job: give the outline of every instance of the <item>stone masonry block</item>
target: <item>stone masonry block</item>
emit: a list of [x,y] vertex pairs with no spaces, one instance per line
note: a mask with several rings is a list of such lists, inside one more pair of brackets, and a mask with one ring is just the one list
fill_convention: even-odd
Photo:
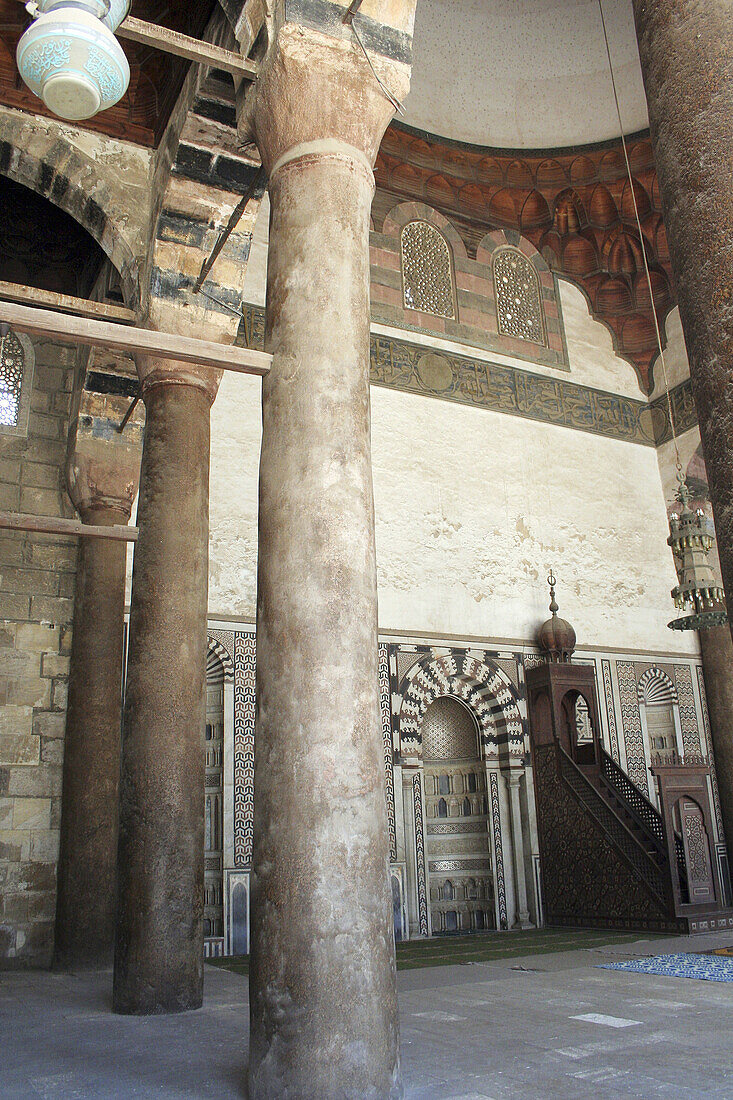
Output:
[[6,861],[10,863],[21,863],[29,860],[30,848],[30,831],[0,830],[0,861]]
[[18,594],[43,595],[57,596],[58,592],[58,577],[54,574],[40,569],[25,569],[13,567],[0,568],[0,590]]
[[19,624],[16,629],[16,645],[19,649],[33,653],[58,652],[60,641],[60,628],[54,624],[29,622],[24,624]]
[[7,685],[6,692],[6,704],[10,705],[49,708],[52,704],[52,685],[49,680],[38,677],[22,677],[22,678],[10,680]]
[[59,624],[71,622],[73,611],[73,603],[72,599],[57,598],[46,596],[31,596],[31,617],[42,622],[48,622]]
[[63,739],[65,731],[65,725],[66,717],[65,713],[58,711],[46,711],[42,712],[35,712],[33,720],[33,733],[40,737],[43,741]]
[[64,751],[64,740],[60,738],[58,739],[41,740],[41,761],[44,763],[56,764],[60,765],[63,763]]
[[6,619],[27,620],[30,614],[30,596],[10,593],[3,593],[0,602],[2,608],[2,612]]
[[12,828],[13,814],[16,800],[4,797],[0,797],[0,829],[6,830]]
[[30,856],[30,861],[44,863],[55,862],[58,860],[60,835],[59,830],[41,829],[31,831]]
[[[75,543],[67,542],[57,544],[39,541],[32,542],[30,549],[30,562],[34,567],[47,569],[58,572],[76,572],[77,552]],[[0,549],[0,561],[2,556]]]
[[62,770],[60,766],[43,763],[39,763],[35,768],[13,767],[9,769],[8,789],[7,793],[12,796],[31,797],[43,797],[60,796],[62,784]]
[[61,494],[59,490],[55,490],[27,487],[21,487],[20,510],[34,515],[45,516],[55,516],[63,514],[61,503]]
[[[40,739],[30,734],[6,734],[0,733],[0,764],[6,766],[29,766],[38,764],[40,757]],[[8,709],[30,710],[33,708],[11,708],[3,707],[0,714]]]
[[50,822],[51,802],[50,798],[15,798],[13,808],[13,828],[17,830],[24,829],[50,829]]
[[22,466],[21,480],[22,486],[59,490],[61,486],[61,472],[58,466],[39,462],[24,462]]
[[54,653],[44,653],[42,657],[41,670],[41,675],[45,677],[56,678],[68,676],[69,672],[70,661],[69,657]]
[[52,707],[56,710],[61,710],[65,712],[67,704],[68,687],[66,683],[61,681],[54,681],[52,693]]

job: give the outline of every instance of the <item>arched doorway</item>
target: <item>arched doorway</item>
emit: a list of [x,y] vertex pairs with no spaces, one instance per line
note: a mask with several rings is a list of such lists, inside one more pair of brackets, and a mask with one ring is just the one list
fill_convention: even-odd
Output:
[[429,873],[431,922],[433,933],[482,930],[494,926],[494,887],[490,853],[486,775],[480,752],[478,726],[471,709],[454,696],[442,696],[430,703],[423,714],[421,727],[427,825],[426,832],[426,849]]

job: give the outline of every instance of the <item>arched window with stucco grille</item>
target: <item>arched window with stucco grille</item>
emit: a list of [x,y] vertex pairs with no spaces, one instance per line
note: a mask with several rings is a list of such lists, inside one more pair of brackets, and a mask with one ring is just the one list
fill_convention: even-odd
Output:
[[546,346],[545,328],[538,275],[532,263],[519,249],[511,246],[497,250],[492,261],[493,276],[499,333]]
[[27,431],[34,360],[33,346],[29,338],[10,329],[3,332],[0,327],[0,431],[4,434],[25,435]]
[[403,289],[403,300],[405,308],[455,320],[455,293],[451,253],[448,243],[440,232],[427,221],[413,221],[404,226],[401,233],[401,258]]

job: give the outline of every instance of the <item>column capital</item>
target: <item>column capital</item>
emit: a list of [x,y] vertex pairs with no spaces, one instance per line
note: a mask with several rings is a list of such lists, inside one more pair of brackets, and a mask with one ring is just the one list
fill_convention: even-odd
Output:
[[[270,175],[296,160],[332,157],[350,160],[370,173],[384,132],[394,113],[394,107],[375,77],[355,37],[337,38],[318,30],[295,23],[286,23],[276,32],[261,66],[258,78],[245,97],[240,109],[240,129],[254,135],[265,167]],[[401,101],[409,90],[410,64],[369,52],[375,70],[392,95]]]
[[113,395],[102,395],[83,391],[80,396],[77,411],[70,430],[65,470],[67,490],[73,504],[85,522],[90,522],[90,514],[94,513],[94,522],[101,524],[127,524],[138,489],[141,453],[142,415],[137,413],[123,434],[115,434],[114,428],[120,423],[129,404],[129,399]]
[[139,354],[135,358],[143,399],[152,388],[163,385],[189,386],[204,391],[211,405],[214,401],[223,375],[222,371],[211,368]]

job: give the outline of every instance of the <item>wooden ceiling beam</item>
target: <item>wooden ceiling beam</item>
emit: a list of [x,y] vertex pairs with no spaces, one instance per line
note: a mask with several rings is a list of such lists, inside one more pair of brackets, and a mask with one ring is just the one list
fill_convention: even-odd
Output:
[[40,309],[0,300],[0,323],[5,322],[14,329],[31,335],[66,343],[98,346],[134,355],[138,353],[198,366],[263,377],[269,372],[272,358],[269,353],[155,330],[136,327],[44,309]]
[[123,306],[110,303],[93,301],[73,296],[0,280],[0,299],[72,313],[80,317],[101,318],[128,324],[134,324],[136,317],[135,312]]
[[241,78],[253,80],[257,77],[258,65],[237,53],[150,22],[127,16],[117,29],[116,34],[120,37],[215,68],[221,69]]
[[44,534],[95,537],[120,541],[135,542],[138,536],[138,528],[134,526],[116,525],[90,525],[77,520],[62,517],[40,516],[2,511],[0,515],[0,529],[21,531]]

